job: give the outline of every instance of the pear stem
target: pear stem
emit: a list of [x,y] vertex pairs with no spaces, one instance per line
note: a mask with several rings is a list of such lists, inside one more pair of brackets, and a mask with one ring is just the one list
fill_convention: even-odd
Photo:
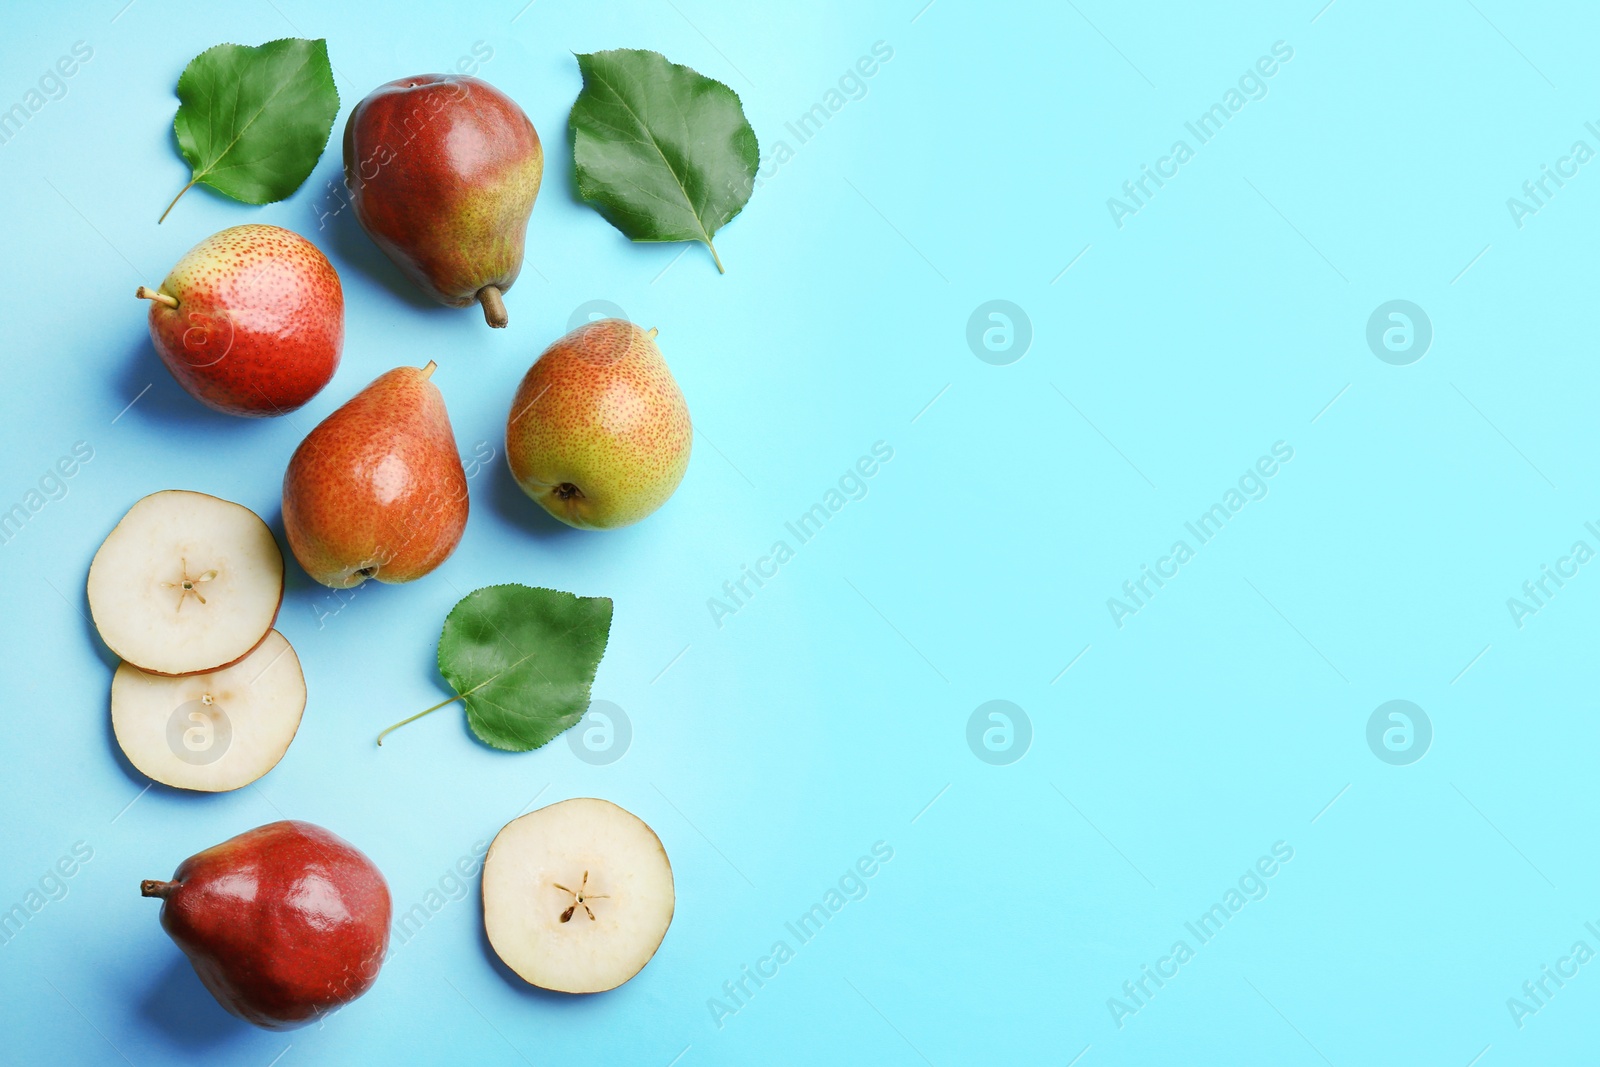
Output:
[[177,299],[169,295],[140,285],[136,291],[136,298],[141,299],[151,300],[164,305],[169,308],[176,309],[179,303]]
[[430,360],[428,364],[419,371],[424,379],[429,379],[437,366],[435,361]]
[[483,307],[485,318],[489,326],[495,328],[505,328],[508,324],[508,314],[504,305],[500,289],[493,285],[487,285],[478,292],[477,298]]
[[158,225],[162,223],[181,197],[195,184],[198,179],[193,179],[181,189],[169,204],[158,220]]
[[180,888],[181,883],[175,881],[143,880],[140,885],[142,897],[158,897],[162,899],[167,899]]
[[378,735],[377,743],[380,748],[383,743],[383,738],[395,730],[463,698],[459,694],[401,721],[387,728]]
[[708,237],[705,242],[713,257],[714,262],[720,274],[725,274],[725,269],[712,242]]
[[654,326],[645,331],[644,336],[648,339],[654,340],[657,336],[659,331]]

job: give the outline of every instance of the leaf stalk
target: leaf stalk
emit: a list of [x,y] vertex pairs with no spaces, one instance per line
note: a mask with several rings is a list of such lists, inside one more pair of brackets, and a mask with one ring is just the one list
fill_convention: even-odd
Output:
[[392,725],[380,733],[377,738],[377,745],[381,747],[385,736],[397,729],[419,719],[463,698],[463,694],[458,694],[450,698]]
[[191,188],[196,184],[199,178],[194,178],[182,188],[165,209],[158,220],[158,225],[162,223],[181,197]]

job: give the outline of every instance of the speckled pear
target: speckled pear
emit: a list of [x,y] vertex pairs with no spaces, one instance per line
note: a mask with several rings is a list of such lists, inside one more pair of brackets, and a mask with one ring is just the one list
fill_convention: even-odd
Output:
[[558,520],[581,529],[604,529],[625,526],[649,516],[672,495],[684,475],[690,456],[693,431],[687,404],[655,341],[656,329],[644,330],[622,319],[602,319],[580,327],[550,345],[524,376],[511,407],[507,425],[506,452],[512,474],[521,488]]
[[294,232],[266,224],[248,224],[225,229],[203,240],[181,258],[156,291],[140,285],[135,295],[151,302],[148,316],[151,339],[163,363],[183,388],[212,409],[235,415],[264,418],[298,409],[326,385],[339,365],[343,341],[344,308],[341,284],[334,267],[314,244]]
[[465,528],[469,507],[466,479],[441,392],[430,379],[435,363],[420,368],[401,366],[382,375],[314,428],[293,454],[283,481],[283,516],[285,532],[294,556],[313,579],[332,588],[350,588],[370,577],[386,583],[408,582],[431,572],[453,553]]

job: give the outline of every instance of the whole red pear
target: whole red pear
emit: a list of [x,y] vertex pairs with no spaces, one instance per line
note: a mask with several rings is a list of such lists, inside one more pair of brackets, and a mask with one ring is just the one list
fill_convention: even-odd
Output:
[[302,406],[327,384],[340,364],[344,309],[341,283],[334,268],[314,244],[291,231],[270,225],[250,224],[225,229],[203,240],[181,258],[156,291],[140,286],[137,295],[151,301],[148,324],[157,354],[181,386],[207,406],[229,414],[251,417],[275,416]]
[[294,1029],[362,995],[373,985],[387,950],[392,904],[385,879],[367,856],[331,832],[306,822],[279,821],[253,829],[183,860],[170,881],[147,880],[141,883],[142,896],[162,898],[161,925],[188,957],[202,983],[227,1011],[260,1027],[276,1030]]
[[352,588],[370,577],[386,583],[405,583],[430,573],[452,554],[463,535],[469,512],[467,481],[441,392],[430,379],[435,363],[420,367],[399,367],[384,373],[314,428],[293,454],[283,480],[283,523],[292,552],[311,578],[332,588]]
[[346,124],[343,147],[345,174],[357,220],[388,257],[430,297],[448,306],[463,307],[480,302],[490,326],[505,327],[508,318],[501,295],[515,282],[523,262],[526,228],[542,179],[543,148],[535,128],[517,103],[488,83],[470,76],[428,74],[399,79],[382,85],[355,106]]

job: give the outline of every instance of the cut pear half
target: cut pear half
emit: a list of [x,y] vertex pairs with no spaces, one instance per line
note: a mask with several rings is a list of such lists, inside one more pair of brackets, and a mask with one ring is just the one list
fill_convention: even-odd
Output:
[[147,673],[124,661],[114,674],[111,691],[112,729],[123,752],[138,770],[156,781],[179,788],[215,793],[240,788],[263,776],[279,762],[297,732],[306,702],[306,688],[300,663],[288,641],[274,629],[255,649],[235,664],[215,672],[180,676]]
[[611,802],[587,797],[559,802],[513,820],[493,840],[485,860],[482,885],[486,933],[497,955],[520,977],[539,988],[572,993],[594,993],[616,988],[636,975],[655,954],[673,917],[675,897],[671,866],[659,838],[642,820]]
[[175,675],[214,671],[237,661],[259,645],[271,629],[282,598],[284,574],[283,557],[267,524],[246,507],[201,493],[169,489],[137,501],[101,545],[92,562],[86,586],[90,610],[101,638],[120,658],[146,672]]

